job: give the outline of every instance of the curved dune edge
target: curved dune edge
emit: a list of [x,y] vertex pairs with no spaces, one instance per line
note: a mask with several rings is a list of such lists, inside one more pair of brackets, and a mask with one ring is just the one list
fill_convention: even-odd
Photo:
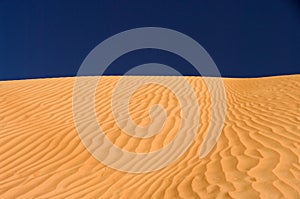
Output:
[[[300,75],[291,75],[262,78],[240,79],[223,78],[227,97],[227,114],[223,131],[214,149],[203,159],[199,159],[199,150],[209,124],[210,112],[210,100],[203,80],[199,77],[185,77],[195,90],[201,110],[200,127],[195,141],[182,157],[165,168],[151,173],[141,174],[131,174],[118,171],[105,166],[92,157],[82,144],[77,134],[73,119],[72,106],[72,90],[75,78],[57,78],[0,82],[0,198],[147,198],[300,198]],[[108,138],[118,146],[128,151],[145,152],[154,151],[171,142],[175,135],[180,119],[177,99],[166,89],[151,85],[143,88],[135,93],[131,100],[130,109],[132,118],[135,122],[145,126],[149,123],[148,108],[149,104],[158,103],[165,107],[168,117],[165,125],[161,132],[152,138],[144,140],[131,137],[121,132],[114,123],[108,103],[113,86],[119,77],[103,77],[103,82],[96,92],[96,106],[97,118]],[[79,77],[86,79],[88,85],[92,77]],[[172,81],[176,82],[176,77],[165,77]],[[138,79],[147,77],[128,77]]]

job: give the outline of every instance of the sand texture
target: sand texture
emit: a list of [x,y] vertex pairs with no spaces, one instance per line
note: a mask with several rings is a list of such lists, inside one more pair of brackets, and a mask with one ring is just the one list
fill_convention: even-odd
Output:
[[[209,125],[212,113],[210,97],[202,77],[185,77],[195,92],[201,113],[196,136],[191,144],[181,157],[158,171],[137,174],[124,172],[113,169],[96,160],[85,147],[79,138],[72,111],[74,78],[55,78],[30,80],[0,81],[0,198],[125,198],[273,198],[300,198],[300,75],[259,78],[224,78],[227,111],[223,130],[219,139],[211,152],[203,158],[199,158],[199,151]],[[140,88],[131,96],[129,106],[130,116],[135,123],[145,127],[150,123],[149,108],[155,104],[159,104],[165,109],[167,117],[164,125],[157,134],[146,139],[142,139],[125,134],[114,121],[110,100],[113,89],[120,77],[102,77],[95,95],[95,116],[108,139],[118,147],[136,153],[147,153],[155,151],[169,144],[176,136],[181,119],[180,108],[177,98],[169,89],[155,84],[148,84]],[[129,87],[142,79],[151,77],[127,77]],[[87,89],[95,77],[82,77]],[[177,81],[177,77],[163,77],[176,86],[180,86]],[[99,127],[92,125],[87,125],[83,128],[92,131]],[[102,152],[110,158],[110,149]],[[166,159],[158,159],[157,164],[163,164]],[[85,100],[83,88],[82,98],[77,100]],[[189,96],[184,99],[189,105]],[[144,165],[137,164],[136,168]]]

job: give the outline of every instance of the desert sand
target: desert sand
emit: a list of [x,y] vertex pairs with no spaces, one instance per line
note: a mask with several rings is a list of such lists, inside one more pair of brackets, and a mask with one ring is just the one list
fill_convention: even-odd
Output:
[[[209,94],[201,77],[185,77],[195,91],[201,112],[198,132],[193,142],[186,152],[177,160],[157,171],[137,174],[124,172],[113,169],[96,160],[86,149],[79,138],[74,121],[72,107],[72,96],[75,77],[6,81],[0,82],[0,198],[141,198],[300,198],[300,75],[284,76],[257,78],[223,78],[227,99],[227,109],[224,127],[215,147],[205,158],[199,158],[199,150],[210,122],[211,111]],[[143,86],[131,96],[129,109],[132,120],[142,126],[150,123],[149,107],[154,104],[160,104],[165,108],[167,115],[166,123],[158,134],[148,139],[142,139],[125,135],[115,123],[110,104],[110,99],[114,86],[120,77],[108,76],[102,78],[95,96],[95,111],[99,124],[112,143],[125,150],[141,153],[147,153],[157,150],[171,142],[176,135],[181,118],[179,105],[175,95],[166,88],[153,84]],[[144,77],[128,77],[128,85],[132,84]],[[175,84],[178,77],[164,77]],[[81,77],[88,84],[94,77]],[[91,130],[98,127],[86,126]]]

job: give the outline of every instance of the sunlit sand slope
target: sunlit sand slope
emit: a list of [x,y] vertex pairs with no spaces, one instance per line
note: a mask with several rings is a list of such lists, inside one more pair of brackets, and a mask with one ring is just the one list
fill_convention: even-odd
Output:
[[[211,112],[211,102],[206,86],[200,77],[185,77],[196,93],[201,113],[200,124],[195,140],[188,149],[180,158],[163,169],[149,173],[131,174],[112,169],[99,162],[86,150],[77,133],[72,110],[72,95],[75,78],[59,78],[10,81],[0,82],[0,198],[126,198],[275,198],[300,198],[300,75],[246,79],[224,79],[227,98],[227,110],[224,128],[216,146],[205,158],[199,159],[199,150],[210,122]],[[160,149],[172,141],[176,135],[180,122],[180,108],[174,93],[163,87],[153,84],[145,85],[134,93],[130,100],[129,109],[132,119],[141,126],[151,123],[148,110],[154,104],[160,104],[165,108],[167,115],[166,123],[158,134],[148,139],[135,138],[123,133],[115,123],[111,110],[110,96],[119,77],[103,77],[96,92],[95,103],[96,116],[101,127],[111,142],[127,151],[146,153]],[[128,85],[146,77],[128,77]],[[176,84],[178,77],[163,77]],[[92,77],[82,77],[86,83],[87,89]],[[98,126],[86,126],[92,130]]]

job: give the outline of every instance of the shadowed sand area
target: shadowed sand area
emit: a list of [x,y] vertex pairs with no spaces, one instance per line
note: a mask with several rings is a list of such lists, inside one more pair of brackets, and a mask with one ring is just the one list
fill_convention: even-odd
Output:
[[[98,161],[86,150],[77,133],[72,112],[72,95],[75,78],[60,78],[8,81],[0,82],[0,198],[130,198],[300,198],[300,75],[245,79],[231,78],[223,78],[227,99],[227,111],[223,131],[216,145],[210,153],[202,159],[199,158],[199,151],[210,122],[211,112],[211,101],[202,77],[185,77],[196,93],[201,113],[199,129],[194,141],[188,149],[180,158],[164,168],[150,173],[132,174],[111,169]],[[111,142],[122,149],[134,152],[147,153],[160,149],[172,141],[180,125],[180,108],[175,95],[166,88],[153,84],[143,86],[131,96],[129,108],[132,120],[143,127],[150,123],[149,108],[154,104],[160,104],[165,108],[167,115],[166,123],[158,134],[150,138],[144,139],[129,136],[123,133],[115,123],[112,115],[110,98],[114,87],[120,77],[114,76],[102,78],[95,96],[95,110],[99,124]],[[146,77],[127,77],[129,85]],[[84,79],[88,88],[89,82],[95,77],[79,77]],[[178,77],[163,77],[176,84]],[[92,130],[98,127],[86,126]],[[109,154],[109,149],[103,153]]]

